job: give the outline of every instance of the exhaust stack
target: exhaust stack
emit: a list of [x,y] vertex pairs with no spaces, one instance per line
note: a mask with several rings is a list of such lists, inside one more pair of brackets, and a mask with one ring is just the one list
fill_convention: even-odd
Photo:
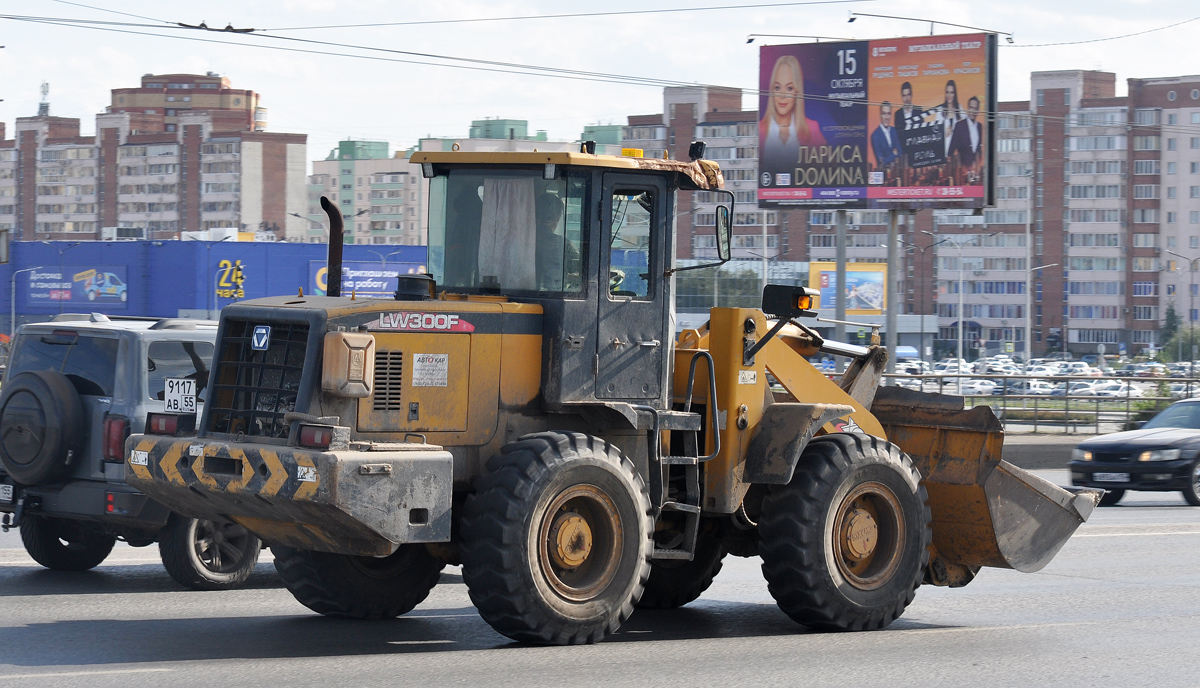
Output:
[[326,197],[322,196],[320,202],[329,219],[330,226],[328,243],[327,266],[327,286],[326,295],[333,297],[339,297],[342,278],[343,234],[344,223],[340,212]]

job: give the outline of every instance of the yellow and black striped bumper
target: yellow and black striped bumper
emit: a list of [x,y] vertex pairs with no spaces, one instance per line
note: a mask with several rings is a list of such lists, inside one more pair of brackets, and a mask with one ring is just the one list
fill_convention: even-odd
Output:
[[178,513],[199,518],[228,518],[247,527],[268,543],[336,553],[378,556],[391,553],[401,543],[449,541],[453,476],[451,455],[437,446],[415,445],[410,449],[389,445],[389,451],[320,451],[273,445],[134,434],[126,441],[126,481]]

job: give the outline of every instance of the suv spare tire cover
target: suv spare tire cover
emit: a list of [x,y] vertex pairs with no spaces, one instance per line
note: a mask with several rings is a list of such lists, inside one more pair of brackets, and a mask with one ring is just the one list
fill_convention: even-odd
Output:
[[37,485],[55,481],[64,474],[72,458],[80,455],[84,442],[84,410],[79,394],[65,375],[53,370],[23,372],[6,381],[0,394],[0,462],[13,479],[24,485]]

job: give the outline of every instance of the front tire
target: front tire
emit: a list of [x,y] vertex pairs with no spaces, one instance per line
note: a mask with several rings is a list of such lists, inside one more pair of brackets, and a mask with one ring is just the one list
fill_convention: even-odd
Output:
[[652,541],[651,510],[646,488],[630,461],[606,441],[579,433],[543,432],[527,436],[502,448],[500,455],[492,458],[474,493],[466,502],[462,521],[464,581],[481,616],[499,633],[521,642],[564,645],[596,642],[616,631],[631,613],[646,584]]
[[247,580],[255,568],[261,548],[259,539],[241,526],[234,523],[195,519],[172,514],[163,530],[159,545],[160,555],[165,568],[171,577],[186,587],[197,590],[222,590],[237,587]]
[[19,529],[22,542],[27,552],[35,561],[48,569],[62,571],[83,571],[92,569],[102,563],[110,553],[116,541],[115,535],[100,531],[81,522],[31,516],[26,516],[22,521]]
[[1102,496],[1099,502],[1099,506],[1113,506],[1120,502],[1126,491],[1125,489],[1114,489],[1110,490],[1106,490],[1105,494]]
[[897,619],[912,600],[928,563],[931,534],[927,493],[908,457],[893,444],[865,434],[840,433],[814,438],[806,448],[789,484],[772,486],[764,500],[760,520],[762,568],[771,594],[785,614],[804,626],[819,630],[877,630]]
[[1193,506],[1200,506],[1200,462],[1197,462],[1192,468],[1190,486],[1182,491],[1183,496],[1187,503]]
[[325,553],[272,545],[275,566],[286,587],[301,604],[318,613],[328,616],[362,619],[384,619],[397,617],[410,611],[426,598],[438,581],[444,564],[433,557],[423,544],[400,545],[396,552],[386,557],[370,557]]

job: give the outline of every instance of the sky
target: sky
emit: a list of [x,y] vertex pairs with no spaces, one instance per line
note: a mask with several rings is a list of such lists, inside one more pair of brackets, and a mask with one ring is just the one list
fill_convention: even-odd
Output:
[[[387,141],[393,151],[410,147],[423,136],[466,137],[471,121],[491,117],[528,120],[531,132],[543,128],[554,140],[576,140],[585,124],[624,124],[628,115],[662,112],[662,86],[605,82],[412,63],[445,62],[434,58],[303,43],[292,39],[349,44],[400,51],[690,83],[755,88],[759,44],[803,42],[800,38],[759,37],[747,44],[749,34],[786,34],[861,39],[930,34],[929,22],[863,16],[849,24],[850,11],[948,22],[1013,34],[1012,47],[1002,39],[999,60],[1000,100],[1028,100],[1029,74],[1033,70],[1100,69],[1117,73],[1119,96],[1127,78],[1200,74],[1200,6],[1192,0],[1005,0],[1001,2],[874,0],[766,7],[770,0],[612,0],[608,3],[452,0],[273,0],[269,2],[213,0],[200,4],[170,1],[0,0],[0,14],[164,25],[169,22],[258,29],[250,35],[106,25],[110,29],[161,35],[142,35],[0,18],[0,119],[11,127],[16,117],[36,115],[42,81],[50,84],[51,115],[80,118],[84,135],[94,134],[94,115],[110,103],[110,88],[137,87],[142,74],[217,72],[230,78],[233,87],[257,90],[269,112],[269,131],[308,134],[309,159],[323,159],[336,142],[347,138]],[[1195,18],[1192,22],[1128,38],[1072,45],[1037,47],[1041,44],[1096,40],[1156,29]],[[543,15],[626,11],[644,13],[606,16],[547,18]],[[378,59],[283,51],[262,46],[345,53]],[[444,23],[451,20],[530,16],[542,18]],[[307,28],[391,22],[405,25],[344,28]],[[964,29],[938,24],[937,34],[962,33]],[[756,107],[747,93],[744,107]]]

